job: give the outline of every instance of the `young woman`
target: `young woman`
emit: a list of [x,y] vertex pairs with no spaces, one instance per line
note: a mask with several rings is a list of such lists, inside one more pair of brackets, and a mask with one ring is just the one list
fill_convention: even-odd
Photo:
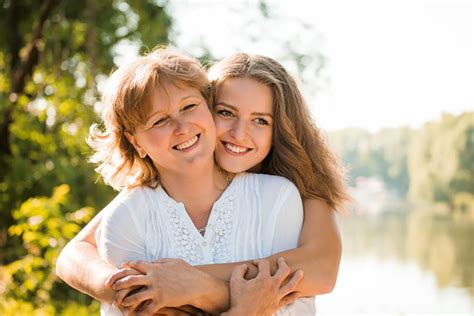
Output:
[[[340,254],[340,241],[334,221],[333,208],[340,206],[347,197],[337,162],[323,141],[318,131],[313,124],[306,106],[296,84],[281,65],[269,58],[244,54],[236,54],[218,64],[210,73],[215,76],[214,84],[216,96],[214,114],[218,137],[216,157],[221,167],[231,172],[250,170],[282,175],[294,181],[305,200],[305,221],[298,248],[277,254],[269,257],[272,273],[276,271],[276,263],[279,256],[285,257],[293,271],[299,268],[305,271],[305,278],[298,288],[304,296],[328,292],[332,289],[337,273]],[[110,300],[110,293],[102,284],[104,278],[95,276],[112,274],[111,267],[97,259],[97,255],[91,235],[101,218],[97,218],[63,251],[58,264],[58,273],[72,285],[96,297]],[[120,279],[115,288],[121,292],[140,283],[128,275],[135,270],[128,268],[115,274],[109,279],[109,283]],[[235,265],[230,264],[201,266],[200,269],[228,281]],[[257,269],[249,271],[250,276],[256,275]],[[102,273],[93,274],[100,266]],[[78,270],[79,276],[72,274],[72,270]],[[86,254],[82,259],[78,251]]]

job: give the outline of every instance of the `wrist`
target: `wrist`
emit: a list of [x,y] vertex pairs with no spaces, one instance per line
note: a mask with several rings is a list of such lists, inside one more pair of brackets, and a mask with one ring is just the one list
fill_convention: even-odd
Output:
[[239,316],[243,315],[250,316],[259,316],[252,313],[250,312],[243,307],[237,306],[232,306],[229,310],[221,314],[221,316]]
[[229,282],[222,280],[204,272],[202,273],[201,285],[196,289],[194,297],[192,301],[191,300],[191,305],[211,313],[214,314],[219,314],[229,309],[230,294],[229,291]]

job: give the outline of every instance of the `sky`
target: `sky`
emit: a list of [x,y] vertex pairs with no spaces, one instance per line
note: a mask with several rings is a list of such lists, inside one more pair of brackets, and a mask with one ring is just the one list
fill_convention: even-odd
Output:
[[[418,127],[428,120],[439,119],[444,112],[456,114],[474,110],[474,1],[460,0],[431,1],[423,0],[359,0],[267,1],[274,21],[269,23],[258,10],[258,1],[242,0],[229,1],[207,0],[175,0],[170,2],[169,11],[173,18],[173,33],[174,45],[192,54],[199,54],[203,45],[209,49],[213,55],[220,58],[238,50],[267,55],[280,61],[291,70],[291,65],[285,63],[284,53],[288,47],[311,55],[321,53],[325,58],[325,67],[317,78],[306,80],[303,89],[318,125],[327,130],[333,130],[349,127],[360,127],[374,131],[387,127],[395,127],[403,125]],[[305,30],[297,27],[302,24],[306,25]]]

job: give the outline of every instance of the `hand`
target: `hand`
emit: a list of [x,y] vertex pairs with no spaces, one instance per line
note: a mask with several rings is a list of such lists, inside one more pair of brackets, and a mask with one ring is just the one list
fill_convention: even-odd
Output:
[[184,261],[179,259],[163,259],[156,262],[147,262],[143,261],[131,262],[124,264],[124,266],[140,271],[144,275],[136,275],[116,281],[113,286],[113,290],[120,291],[127,288],[144,286],[146,288],[121,299],[120,305],[125,308],[130,307],[137,306],[143,302],[147,303],[136,311],[136,315],[152,315],[166,307],[177,307],[187,305],[193,305],[194,300],[198,299],[200,295],[200,289],[205,286],[206,274],[193,267]]
[[231,307],[229,311],[223,314],[228,316],[235,315],[272,315],[281,307],[293,302],[300,296],[300,292],[293,292],[296,287],[301,281],[303,277],[303,272],[299,270],[295,272],[287,283],[283,285],[284,282],[291,273],[290,269],[283,258],[278,258],[278,269],[275,274],[271,277],[269,263],[267,260],[260,260],[256,261],[259,271],[256,277],[250,280],[245,280],[244,276],[248,268],[246,264],[238,266],[234,268],[230,282],[231,300]]
[[[128,280],[134,276],[143,275],[140,271],[128,267],[126,268],[122,268],[113,273],[109,275],[105,282],[106,287],[114,289],[114,283],[119,280]],[[128,295],[135,292],[139,291],[141,287],[132,286],[132,287],[123,289],[119,291],[115,291],[112,304],[120,309],[124,315],[132,315],[132,311],[133,311],[139,306],[128,307],[126,308],[120,305],[122,300]]]

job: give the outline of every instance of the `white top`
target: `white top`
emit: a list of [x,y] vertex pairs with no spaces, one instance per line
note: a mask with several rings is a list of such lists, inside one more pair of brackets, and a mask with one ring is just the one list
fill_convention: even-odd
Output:
[[[102,258],[118,267],[125,261],[138,260],[150,261],[165,258],[180,258],[193,265],[233,262],[266,257],[272,254],[297,247],[297,244],[303,221],[303,209],[300,195],[294,184],[282,177],[258,174],[243,173],[236,176],[228,187],[213,205],[204,236],[200,234],[192,222],[182,203],[173,201],[160,186],[156,189],[138,188],[129,191],[123,190],[104,210],[104,214],[96,235],[98,250]],[[276,315],[315,315],[314,298],[303,298],[280,310]],[[107,304],[101,304],[101,315],[121,315],[119,310]]]

